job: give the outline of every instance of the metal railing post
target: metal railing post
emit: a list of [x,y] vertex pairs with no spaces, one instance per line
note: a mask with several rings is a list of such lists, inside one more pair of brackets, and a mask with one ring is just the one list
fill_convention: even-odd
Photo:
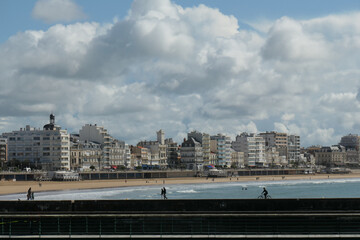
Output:
[[132,236],[132,220],[130,217],[130,222],[129,229],[130,227],[129,231],[130,239]]
[[71,237],[72,233],[71,234],[72,223],[72,219],[70,216],[69,227],[69,237]]
[[41,221],[41,217],[39,220],[39,236],[40,238],[42,234]]
[[101,237],[102,231],[101,232],[102,228],[102,225],[101,216],[99,220],[100,221],[99,224],[99,237]]
[[59,235],[60,233],[60,219],[61,218],[57,217],[57,231]]
[[11,233],[12,229],[11,230],[12,227],[12,223],[11,225],[12,220],[10,218],[9,225],[9,236],[11,239],[12,231]]

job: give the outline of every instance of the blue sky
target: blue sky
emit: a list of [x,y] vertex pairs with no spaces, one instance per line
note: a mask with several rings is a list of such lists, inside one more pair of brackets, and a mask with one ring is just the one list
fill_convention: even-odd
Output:
[[308,0],[300,1],[278,0],[133,0],[0,0],[0,133],[15,130],[28,125],[40,127],[47,123],[49,114],[53,112],[56,116],[57,123],[72,132],[78,132],[82,125],[89,123],[103,125],[114,136],[133,145],[138,141],[155,139],[157,130],[163,129],[166,136],[181,142],[188,131],[197,130],[211,134],[224,133],[233,138],[242,131],[251,132],[277,131],[300,135],[303,146],[318,144],[325,145],[337,144],[343,134],[360,134],[360,0]]

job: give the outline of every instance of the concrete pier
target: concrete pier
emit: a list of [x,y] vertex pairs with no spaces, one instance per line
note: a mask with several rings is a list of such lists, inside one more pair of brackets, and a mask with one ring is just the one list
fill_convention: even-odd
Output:
[[204,239],[233,238],[268,239],[302,239],[306,238],[317,239],[347,238],[352,239],[360,238],[360,199],[337,199],[228,199],[178,200],[102,200],[70,201],[0,201],[0,238],[43,238],[47,239],[54,238],[87,238],[91,239],[100,238],[153,238],[172,239],[187,238]]

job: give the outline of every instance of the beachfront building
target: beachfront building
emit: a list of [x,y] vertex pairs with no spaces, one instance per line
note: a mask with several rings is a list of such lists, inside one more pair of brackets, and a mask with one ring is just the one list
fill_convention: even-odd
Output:
[[102,154],[98,161],[96,168],[102,169],[119,168],[117,167],[127,168],[130,164],[131,157],[130,150],[129,146],[122,141],[120,141],[111,136],[105,128],[96,124],[92,125],[93,124],[85,124],[79,132],[79,137],[80,141],[87,142],[92,142],[101,145]]
[[197,171],[202,170],[204,166],[203,157],[203,152],[201,144],[198,142],[193,138],[188,138],[187,140],[185,139],[181,146],[180,152],[181,158],[181,166],[187,169]]
[[5,138],[0,138],[0,169],[4,169],[5,165],[7,161],[7,139]]
[[267,166],[266,160],[265,157],[265,141],[263,137],[259,135],[257,135],[253,133],[249,134],[245,132],[244,132],[239,135],[236,136],[236,140],[231,143],[233,149],[238,152],[244,152],[245,160],[245,165],[251,167],[263,167]]
[[288,158],[288,137],[287,133],[281,133],[273,131],[268,132],[268,131],[264,133],[260,133],[259,135],[264,138],[265,142],[265,147],[276,147],[277,151],[279,152],[279,156],[286,156],[284,157]]
[[203,159],[204,165],[208,165],[211,164],[210,157],[211,148],[210,145],[210,135],[206,133],[202,133],[197,131],[193,131],[189,133],[188,134],[188,139],[190,138],[194,138],[195,140],[201,144],[203,152]]
[[150,149],[139,146],[130,146],[131,156],[131,162],[130,167],[133,168],[143,168],[147,169],[149,165],[150,166],[151,166],[150,162],[151,156]]
[[158,144],[164,145],[165,143],[165,133],[161,128],[158,132],[157,130],[157,141],[160,143]]
[[315,160],[317,165],[321,165],[327,167],[345,167],[346,155],[345,147],[344,147],[340,145],[334,145],[330,147],[323,147],[315,153]]
[[217,158],[216,163],[215,165],[223,167],[230,167],[231,165],[231,141],[230,137],[227,136],[222,134],[218,134],[210,137],[210,148],[211,152],[213,152],[217,154]]
[[286,158],[286,156],[280,156],[278,151],[276,147],[266,147],[265,155],[267,166],[272,168],[276,168],[283,167],[287,166],[288,162]]
[[167,166],[167,159],[166,146],[165,144],[161,144],[157,141],[142,141],[137,144],[137,146],[141,147],[146,148],[149,150],[150,156],[149,161],[147,165],[143,163],[143,166],[148,169],[165,169]]
[[55,117],[52,113],[50,116],[50,122],[44,126],[42,130],[31,127],[28,125],[24,128],[20,128],[20,130],[2,134],[2,137],[6,138],[8,143],[8,161],[12,161],[22,163],[27,163],[31,166],[45,170],[70,170],[70,134],[67,133],[67,130],[62,130],[61,127],[55,124]]
[[231,168],[244,168],[245,166],[244,156],[244,152],[238,152],[231,148],[230,147],[231,157]]
[[345,164],[347,167],[358,168],[360,166],[359,161],[359,151],[353,148],[350,148],[346,150],[346,157]]
[[80,141],[94,142],[95,143],[101,144],[102,154],[99,165],[103,168],[110,168],[110,157],[111,143],[112,143],[114,139],[107,131],[103,126],[97,126],[97,124],[85,124],[79,132]]
[[122,168],[122,169],[130,167],[130,158],[131,158],[130,154],[130,150],[128,144],[125,144],[125,142],[114,139],[110,144],[109,157],[109,163],[112,169]]
[[287,159],[290,164],[292,164],[299,165],[300,159],[300,136],[296,135],[288,135],[288,142],[287,140],[288,146],[287,145],[288,154]]
[[81,171],[85,171],[93,169],[97,169],[97,170],[101,169],[101,161],[102,153],[101,144],[89,141],[77,141],[71,143],[71,169],[74,170]]
[[348,134],[350,135],[343,136],[340,141],[339,145],[344,146],[346,150],[347,156],[346,162],[345,165],[349,167],[359,167],[360,163],[360,136],[356,134]]
[[180,167],[180,158],[181,160],[180,153],[180,147],[177,142],[174,142],[172,138],[168,138],[170,139],[165,139],[165,142],[167,154],[167,160],[168,168],[175,169]]
[[144,161],[142,164],[143,168],[150,169],[166,169],[168,165],[167,160],[167,146],[165,143],[165,134],[164,132],[161,128],[157,133],[157,141],[142,141],[137,144],[138,147],[141,147],[149,149],[150,156],[148,164],[144,164]]
[[343,146],[347,149],[345,150],[352,149],[356,149],[354,150],[359,151],[360,149],[360,136],[356,134],[348,134],[350,135],[343,136],[340,141],[339,145]]

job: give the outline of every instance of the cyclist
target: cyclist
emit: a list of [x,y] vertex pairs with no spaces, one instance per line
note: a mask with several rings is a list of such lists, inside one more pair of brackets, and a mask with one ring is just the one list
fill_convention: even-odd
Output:
[[262,194],[263,194],[265,199],[267,199],[268,192],[264,186],[263,190]]

